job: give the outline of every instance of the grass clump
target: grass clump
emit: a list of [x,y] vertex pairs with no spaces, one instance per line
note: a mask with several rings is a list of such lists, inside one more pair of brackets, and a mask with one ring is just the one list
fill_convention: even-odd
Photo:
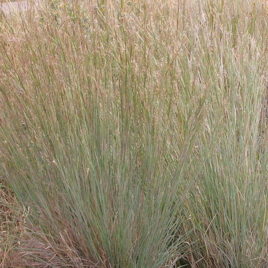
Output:
[[48,2],[42,9],[28,13],[24,18],[7,17],[2,20],[0,72],[1,112],[0,139],[1,165],[0,174],[8,184],[21,204],[29,209],[27,220],[28,228],[16,250],[23,256],[25,266],[54,267],[108,267],[129,268],[196,267],[266,267],[268,246],[267,203],[267,117],[265,110],[267,63],[267,24],[265,9],[261,1],[165,1],[107,1]]

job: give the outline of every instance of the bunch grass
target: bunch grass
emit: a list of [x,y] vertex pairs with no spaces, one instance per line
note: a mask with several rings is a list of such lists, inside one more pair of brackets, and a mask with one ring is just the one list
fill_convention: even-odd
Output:
[[196,0],[186,1],[124,1],[112,0],[67,2],[58,0],[47,2],[40,10],[31,10],[23,15],[1,18],[0,61],[0,150],[1,164],[0,175],[12,190],[19,204],[28,210],[27,229],[16,249],[23,260],[22,265],[45,267],[149,268],[176,267],[263,268],[268,266],[268,253],[267,176],[268,172],[267,135],[267,12],[264,1],[200,1]]

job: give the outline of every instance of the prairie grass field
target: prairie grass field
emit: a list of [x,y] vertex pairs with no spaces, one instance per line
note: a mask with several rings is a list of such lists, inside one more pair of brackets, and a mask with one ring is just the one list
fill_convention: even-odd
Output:
[[260,0],[91,0],[51,0],[44,3],[43,7],[14,15],[0,15],[0,267],[81,268],[268,268],[268,2]]

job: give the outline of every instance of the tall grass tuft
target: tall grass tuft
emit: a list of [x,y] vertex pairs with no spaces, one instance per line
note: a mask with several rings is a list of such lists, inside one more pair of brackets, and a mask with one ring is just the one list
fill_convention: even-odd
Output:
[[14,193],[19,203],[28,210],[28,229],[17,248],[25,266],[51,267],[146,268],[180,267],[259,268],[268,267],[268,253],[267,176],[268,172],[267,135],[267,42],[268,30],[265,6],[262,1],[219,0],[163,1],[136,1],[114,0],[65,2],[67,1],[48,1],[41,9],[29,11],[21,16],[1,18],[0,61],[0,173]]

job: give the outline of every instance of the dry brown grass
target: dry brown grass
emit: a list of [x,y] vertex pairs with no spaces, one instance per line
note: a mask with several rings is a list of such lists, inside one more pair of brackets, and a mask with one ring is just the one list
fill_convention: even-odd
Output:
[[14,250],[19,244],[20,239],[23,234],[25,230],[25,216],[26,216],[21,207],[16,200],[13,193],[5,186],[3,182],[0,181],[0,267],[17,267],[10,264],[10,261],[16,261],[15,259]]
[[81,258],[81,253],[76,251],[76,243],[74,238],[71,233],[71,229],[66,229],[61,236],[61,241],[57,241],[49,240],[44,236],[40,230],[36,230],[36,225],[35,227],[26,222],[27,214],[25,209],[23,209],[14,196],[14,194],[0,181],[1,188],[0,189],[0,268],[18,268],[37,267],[41,268],[50,267],[56,268],[73,267],[104,268],[111,267],[108,263],[104,264],[100,264],[96,261]]

